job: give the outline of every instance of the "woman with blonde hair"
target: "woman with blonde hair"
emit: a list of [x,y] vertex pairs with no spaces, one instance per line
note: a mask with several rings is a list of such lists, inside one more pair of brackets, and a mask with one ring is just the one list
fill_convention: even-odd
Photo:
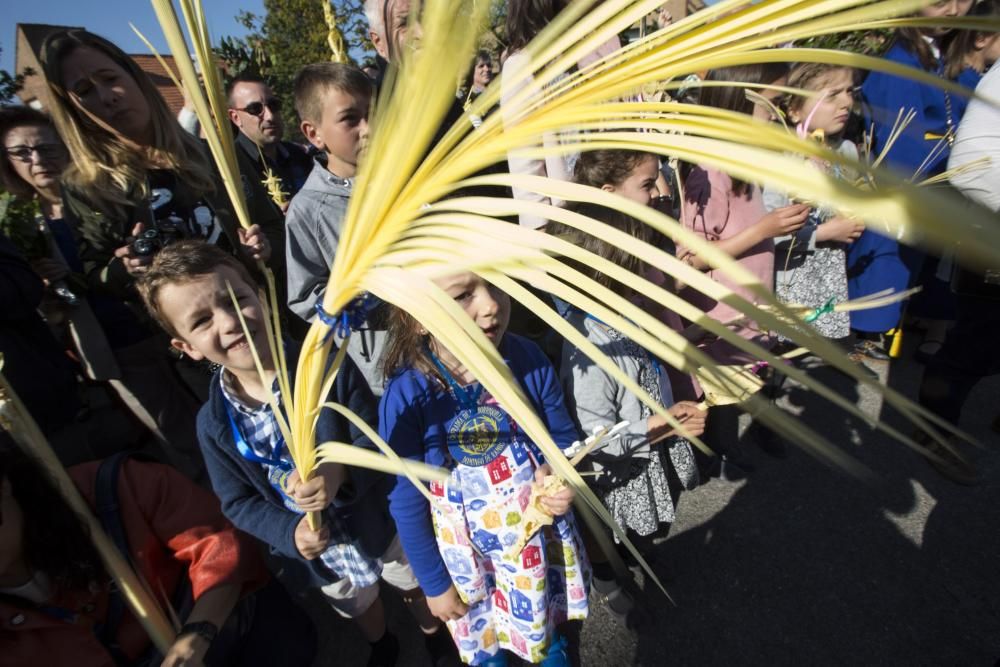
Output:
[[115,354],[125,382],[153,417],[161,440],[170,444],[172,462],[194,478],[203,479],[204,471],[196,440],[194,422],[199,403],[196,398],[206,393],[210,375],[168,356],[167,338],[149,322],[135,289],[135,278],[146,271],[159,247],[185,237],[201,238],[229,249],[252,266],[255,259],[267,260],[271,247],[257,226],[241,230],[230,212],[232,207],[201,143],[182,129],[147,75],[119,47],[85,30],[64,30],[52,34],[43,43],[41,62],[50,91],[49,104],[54,123],[73,160],[63,175],[64,216],[73,232],[84,277],[91,293],[108,297],[111,304],[102,323],[118,337]]

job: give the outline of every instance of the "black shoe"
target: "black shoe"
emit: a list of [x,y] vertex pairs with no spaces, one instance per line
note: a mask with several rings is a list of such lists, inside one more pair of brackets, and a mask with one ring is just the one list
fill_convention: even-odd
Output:
[[730,454],[726,454],[719,457],[719,477],[725,481],[734,482],[743,480],[751,473],[755,471],[755,467],[747,461],[741,457],[737,458]]
[[[974,486],[980,483],[979,474],[975,467],[953,449],[945,446],[925,434],[919,434],[915,440],[925,449],[922,453],[929,464],[944,477],[957,484],[965,486]],[[953,448],[955,443],[951,443]]]
[[631,594],[614,579],[603,580],[596,577],[592,579],[590,598],[596,602],[605,604],[614,621],[626,629],[637,621],[631,617],[635,609],[635,601]]
[[394,667],[397,663],[399,652],[399,643],[395,636],[386,631],[384,635],[376,642],[370,643],[371,651],[367,664],[368,667]]
[[431,658],[431,664],[435,667],[458,667],[463,664],[461,660],[455,643],[448,629],[442,624],[435,633],[424,636],[425,644],[426,649]]
[[890,358],[886,351],[877,343],[871,340],[858,340],[855,344],[849,358],[855,361],[860,361],[864,359],[881,362],[888,362]]

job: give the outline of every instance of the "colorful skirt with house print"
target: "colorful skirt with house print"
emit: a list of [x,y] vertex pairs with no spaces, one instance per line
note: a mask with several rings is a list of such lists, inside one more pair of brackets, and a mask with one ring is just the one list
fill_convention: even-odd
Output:
[[439,549],[457,590],[470,609],[464,617],[447,623],[464,662],[476,665],[505,649],[532,663],[541,662],[558,625],[568,620],[581,620],[587,617],[590,569],[572,513],[556,518],[552,525],[544,527],[532,536],[519,554],[512,553],[521,533],[522,514],[529,501],[535,466],[527,446],[515,439],[485,465],[473,466],[456,463],[448,482],[431,484],[431,491],[438,501],[432,513]]

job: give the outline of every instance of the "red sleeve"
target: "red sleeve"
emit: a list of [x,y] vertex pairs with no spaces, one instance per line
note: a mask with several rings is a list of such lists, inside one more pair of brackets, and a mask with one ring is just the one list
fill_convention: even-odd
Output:
[[129,460],[124,465],[119,478],[119,496],[121,511],[132,551],[138,562],[151,565],[154,572],[160,571],[156,564],[167,559],[186,566],[195,599],[217,586],[240,583],[246,591],[257,587],[268,579],[256,546],[251,538],[236,530],[222,515],[218,499],[169,466]]

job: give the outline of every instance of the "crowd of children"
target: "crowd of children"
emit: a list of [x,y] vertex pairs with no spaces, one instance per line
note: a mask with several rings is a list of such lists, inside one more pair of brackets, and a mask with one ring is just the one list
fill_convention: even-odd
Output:
[[[399,456],[448,469],[450,477],[423,492],[411,482],[356,467],[324,462],[307,482],[299,476],[278,425],[284,406],[268,344],[256,265],[281,247],[289,318],[314,319],[337,249],[359,164],[365,159],[375,82],[358,67],[331,63],[306,64],[294,79],[295,106],[313,163],[277,219],[281,228],[238,229],[218,175],[199,141],[179,125],[145,74],[115,44],[80,29],[49,36],[41,59],[52,94],[49,116],[17,106],[0,111],[3,185],[26,202],[34,200],[52,248],[26,261],[6,238],[0,247],[0,278],[10,320],[0,340],[10,365],[5,370],[68,464],[108,457],[114,446],[74,452],[72,443],[89,443],[69,404],[54,406],[23,363],[54,369],[45,380],[53,396],[77,374],[110,387],[154,438],[153,453],[179,470],[139,460],[76,469],[74,480],[101,513],[103,488],[130,494],[125,541],[145,577],[170,592],[188,587],[185,626],[162,664],[221,663],[239,653],[239,664],[279,664],[267,649],[240,643],[254,623],[285,629],[299,612],[267,576],[263,560],[292,593],[316,589],[372,645],[368,665],[395,665],[400,646],[386,625],[379,581],[397,589],[422,632],[433,664],[506,665],[511,658],[552,667],[570,664],[568,622],[586,619],[592,600],[601,599],[624,622],[632,608],[629,583],[618,580],[600,540],[573,515],[571,489],[544,485],[552,470],[543,453],[452,351],[403,309],[383,308],[348,344],[348,355],[328,397],[372,424]],[[932,358],[954,313],[940,258],[924,255],[847,215],[702,165],[682,163],[674,175],[667,156],[621,150],[599,150],[547,158],[510,153],[509,171],[562,177],[674,215],[684,226],[731,256],[783,302],[816,310],[812,328],[868,364],[890,358],[884,334],[903,328],[904,305],[835,313],[829,305],[919,283],[925,294],[912,309],[929,323],[923,354]],[[591,486],[630,539],[648,555],[677,518],[679,494],[718,474],[729,479],[753,471],[735,445],[735,407],[705,409],[697,384],[594,315],[553,299],[557,312],[684,428],[682,433],[568,341],[553,355],[515,327],[509,296],[474,273],[458,272],[435,280],[494,345],[557,445],[565,449],[597,427],[628,425],[586,461]],[[748,122],[781,124],[849,161],[875,159],[862,148],[885,149],[901,108],[917,112],[883,157],[888,165],[917,180],[943,172],[966,101],[936,86],[879,72],[866,76],[835,63],[759,64],[707,72],[699,104],[747,115]],[[102,628],[116,595],[76,521],[49,521],[69,508],[34,500],[45,477],[6,444],[0,453],[0,610],[38,619],[0,627],[0,664],[71,636],[81,655],[109,655],[120,664],[138,664],[153,654],[134,621],[91,633],[59,634],[60,622]],[[993,34],[915,28],[897,32],[886,57],[973,87],[1000,54]],[[542,229],[680,296],[764,349],[787,344],[731,306],[680,286],[609,241],[548,220],[522,217],[521,224]],[[756,358],[648,301],[640,290],[580,264],[583,275],[693,339],[719,364],[752,364]],[[620,210],[578,203],[573,210],[671,253],[753,302],[757,293],[730,279],[692,249],[677,246]],[[525,62],[524,47],[559,12],[560,3],[510,1],[510,44],[501,76],[511,78]],[[405,49],[407,1],[370,3],[374,43],[389,60]],[[373,447],[365,433],[326,407],[318,414],[317,439]],[[460,111],[493,78],[490,54],[479,53],[455,102]],[[522,513],[536,488],[553,523],[522,539]],[[937,3],[919,11],[931,19],[971,11],[969,0]],[[845,180],[855,177],[840,161],[803,158],[809,166]],[[516,123],[518,89],[504,88],[498,114]],[[703,436],[722,463],[713,467],[686,438]],[[267,100],[233,109],[264,119]],[[866,142],[853,121],[860,111],[874,139]],[[300,344],[290,337],[284,350],[293,368]],[[60,547],[84,550],[70,559],[45,552]],[[946,475],[965,463],[938,455]],[[986,1],[973,11],[994,15],[1000,3]],[[247,177],[248,197],[268,196]],[[247,601],[267,596],[270,615]],[[314,637],[304,636],[297,648],[310,651]],[[65,531],[37,534],[35,524]]]

